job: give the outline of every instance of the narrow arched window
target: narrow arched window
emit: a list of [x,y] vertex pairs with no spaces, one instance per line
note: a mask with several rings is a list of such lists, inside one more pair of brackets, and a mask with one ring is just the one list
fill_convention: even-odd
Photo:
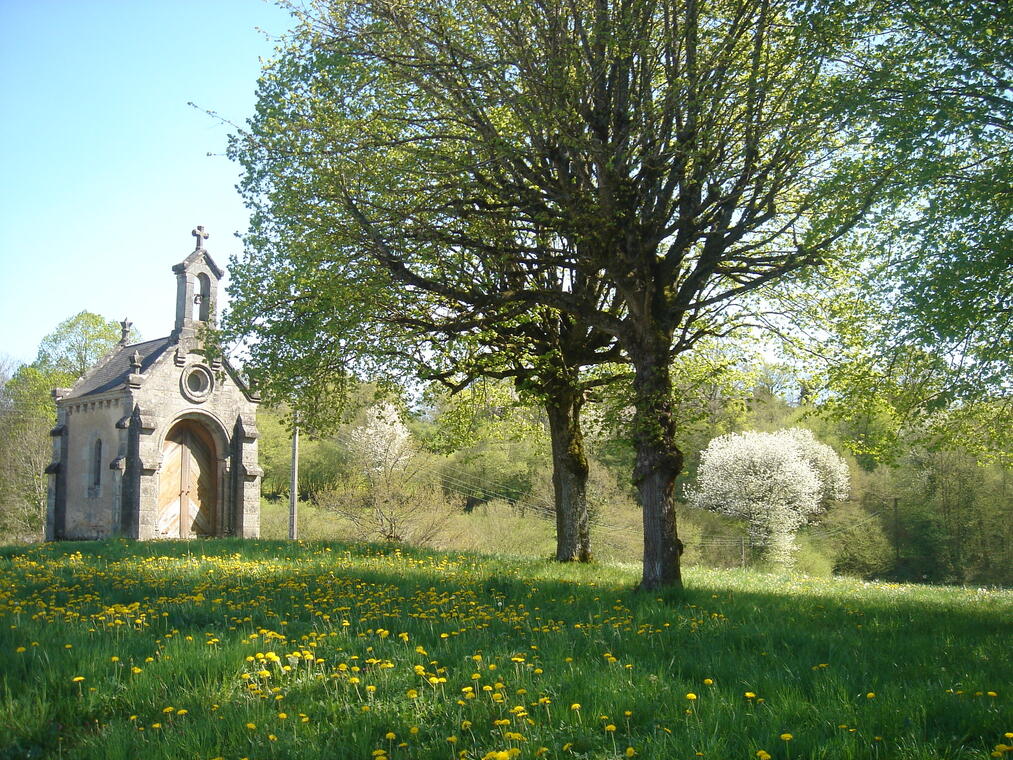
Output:
[[91,487],[97,492],[101,484],[102,443],[101,439],[97,439],[94,444],[92,470]]
[[209,321],[211,305],[211,284],[209,276],[203,272],[197,275],[195,286],[195,319],[205,322]]

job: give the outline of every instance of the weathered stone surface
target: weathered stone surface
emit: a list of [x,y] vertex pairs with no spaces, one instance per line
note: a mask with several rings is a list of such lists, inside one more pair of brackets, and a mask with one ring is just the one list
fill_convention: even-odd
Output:
[[[218,284],[223,274],[202,245],[207,236],[199,226],[196,249],[173,269],[178,282],[174,331],[168,337],[131,345],[122,341],[71,388],[55,391],[57,424],[53,431],[53,461],[49,468],[48,539],[96,539],[119,535],[142,539],[155,538],[160,499],[176,486],[161,483],[167,437],[181,422],[206,432],[213,449],[208,457],[215,488],[201,490],[201,510],[212,509],[215,535],[259,536],[260,469],[257,464],[256,398],[227,361],[207,359],[200,337],[202,325],[213,325]],[[181,499],[191,491],[181,484]]]

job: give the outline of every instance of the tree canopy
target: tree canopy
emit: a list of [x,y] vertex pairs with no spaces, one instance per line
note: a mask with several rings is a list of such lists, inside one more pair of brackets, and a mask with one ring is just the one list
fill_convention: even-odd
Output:
[[41,367],[68,373],[76,378],[82,375],[119,341],[122,329],[120,324],[91,312],[83,311],[62,321],[53,331],[43,338],[40,344],[35,364]]

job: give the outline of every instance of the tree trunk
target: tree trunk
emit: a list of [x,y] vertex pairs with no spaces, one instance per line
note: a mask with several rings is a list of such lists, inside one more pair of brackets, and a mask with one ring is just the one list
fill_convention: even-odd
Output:
[[556,560],[562,562],[589,562],[591,558],[588,509],[586,493],[588,466],[584,451],[580,422],[581,393],[575,389],[570,392],[558,394],[550,400],[546,401],[545,406],[549,421],[553,461],[553,481],[556,519]]
[[677,535],[675,506],[673,498],[674,482],[682,468],[683,456],[675,444],[675,424],[672,409],[672,389],[668,355],[668,340],[661,339],[630,356],[635,368],[634,388],[635,396],[634,436],[636,459],[633,477],[643,514],[644,541],[643,574],[640,589],[651,590],[666,587],[681,587],[680,556],[684,547]]

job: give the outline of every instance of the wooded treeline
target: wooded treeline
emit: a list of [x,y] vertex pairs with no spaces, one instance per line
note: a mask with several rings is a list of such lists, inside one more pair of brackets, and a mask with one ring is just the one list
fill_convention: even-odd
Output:
[[[845,454],[851,474],[851,496],[817,517],[799,536],[798,570],[817,574],[840,574],[917,582],[1010,585],[1013,554],[1013,489],[1009,469],[996,460],[953,447],[931,448],[915,433],[908,441],[902,434],[886,462],[865,454]],[[413,461],[403,461],[394,479],[412,500],[425,491],[424,513],[403,511],[399,519],[408,535],[443,546],[434,516],[486,508],[491,514],[554,522],[551,477],[551,446],[544,411],[519,399],[510,384],[488,380],[456,397],[434,388],[415,413],[402,412],[402,421],[416,451]],[[687,472],[680,485],[694,486],[700,453],[713,437],[740,430],[773,431],[802,426],[842,453],[853,438],[853,420],[827,419],[814,405],[799,402],[799,383],[784,367],[759,363],[710,378],[698,377],[683,392],[683,450],[687,452]],[[635,562],[639,548],[634,536],[608,536],[640,518],[628,472],[635,454],[628,430],[632,412],[620,397],[589,404],[586,437],[589,470],[588,497],[592,535],[623,547],[624,557],[591,542],[592,553]],[[347,515],[362,507],[363,494],[371,491],[353,439],[375,402],[372,387],[358,393],[336,434],[302,440],[301,499],[320,508],[322,515]],[[680,488],[679,505],[687,565],[724,566],[765,566],[762,546],[750,542],[746,523],[689,507]],[[290,439],[285,426],[287,410],[275,409],[261,412],[261,458],[265,499],[283,501],[289,490]],[[385,539],[378,523],[344,533],[349,538]],[[488,551],[518,551],[517,546],[499,547],[493,539],[463,544],[481,546]],[[456,520],[444,533],[470,530],[467,521]]]

